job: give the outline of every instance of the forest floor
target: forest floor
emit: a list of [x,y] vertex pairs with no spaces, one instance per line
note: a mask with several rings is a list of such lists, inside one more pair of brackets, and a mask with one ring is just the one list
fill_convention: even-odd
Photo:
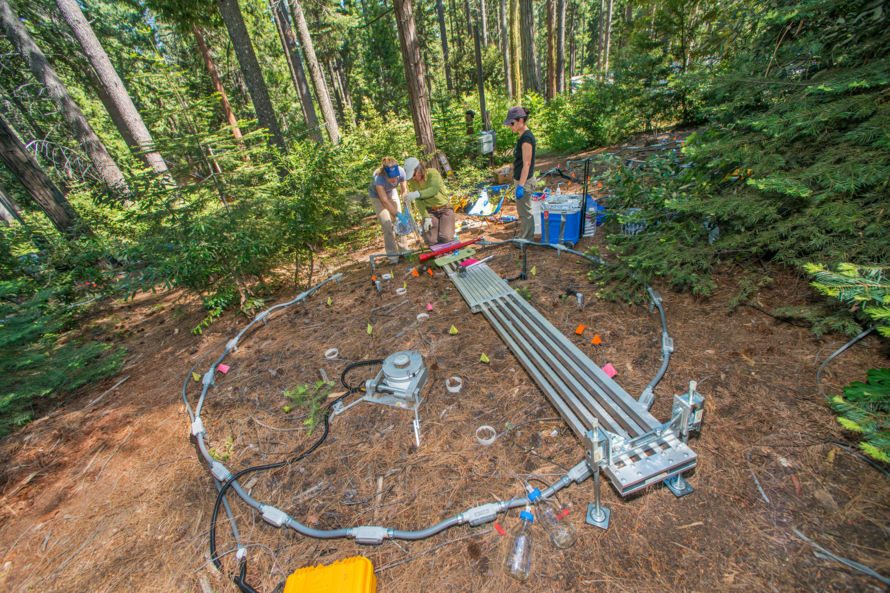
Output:
[[[556,550],[537,527],[534,572],[524,585],[507,578],[498,565],[501,539],[491,525],[456,527],[421,542],[388,541],[375,548],[349,540],[314,540],[269,526],[237,500],[231,504],[249,552],[248,581],[259,591],[269,593],[296,569],[363,554],[371,560],[382,592],[619,591],[883,591],[880,581],[816,556],[796,530],[831,552],[890,576],[890,479],[834,443],[845,439],[815,382],[817,365],[849,338],[839,335],[813,336],[808,329],[777,320],[762,311],[816,300],[806,278],[780,269],[768,270],[774,280],[751,305],[729,308],[741,268],[729,266],[718,271],[719,290],[705,299],[659,285],[676,349],[651,412],[667,421],[673,394],[685,393],[692,379],[706,399],[702,431],[689,442],[699,461],[689,480],[696,492],[679,500],[661,484],[622,500],[605,481],[602,502],[611,509],[611,526],[604,532],[582,522],[594,490],[590,481],[568,487],[559,496],[579,530],[579,541],[569,551]],[[493,329],[470,310],[443,274],[412,276],[407,263],[370,269],[368,255],[382,251],[382,241],[323,261],[316,268],[321,281],[336,269],[345,276],[251,331],[227,359],[228,373],[218,373],[202,414],[209,448],[233,471],[290,456],[318,439],[319,428],[308,435],[300,408],[285,414],[285,390],[339,376],[348,364],[414,348],[422,353],[431,372],[420,411],[422,445],[416,447],[410,412],[363,403],[334,418],[327,441],[303,462],[250,477],[243,485],[256,499],[276,506],[308,526],[324,529],[372,524],[418,530],[474,506],[522,494],[517,473],[541,487],[581,460],[581,445]],[[182,388],[195,362],[249,321],[227,312],[197,336],[190,332],[204,316],[198,303],[175,292],[139,295],[133,302],[108,304],[83,332],[128,349],[123,371],[66,399],[0,444],[0,589],[8,591],[235,592],[236,587],[209,563],[208,528],[216,490],[190,444]],[[526,289],[532,304],[598,364],[611,363],[618,372],[615,380],[631,394],[639,394],[660,367],[660,320],[644,306],[597,300],[584,260],[530,247],[528,264],[537,274],[515,285]],[[827,393],[835,393],[873,368],[890,367],[886,344],[870,335],[830,364],[822,380]],[[521,253],[506,246],[494,249],[490,266],[504,278],[517,274]],[[221,517],[217,537],[226,576],[235,569],[231,530]],[[481,424],[503,429],[514,427],[486,449],[473,436]],[[370,276],[386,272],[394,275],[378,294]],[[446,392],[445,381],[455,375],[464,381],[459,395]],[[581,241],[579,250],[602,244],[605,229]],[[519,523],[515,510],[498,521],[509,531]],[[584,293],[584,305],[562,297],[568,289]],[[355,369],[349,376],[354,384],[377,370]],[[513,230],[486,230],[491,239],[508,238]],[[187,390],[193,406],[200,389],[192,379]],[[289,288],[276,295],[278,303],[293,298]],[[203,375],[217,352],[197,365]],[[331,347],[340,351],[333,361],[323,355]],[[429,321],[415,321],[432,304]],[[557,161],[540,159],[541,172]],[[394,294],[406,282],[408,294]]]

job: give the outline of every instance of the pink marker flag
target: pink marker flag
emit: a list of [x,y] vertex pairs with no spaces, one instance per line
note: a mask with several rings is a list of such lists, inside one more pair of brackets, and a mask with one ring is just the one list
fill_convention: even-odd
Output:
[[607,363],[602,369],[604,373],[606,373],[610,378],[614,377],[617,373],[617,372],[614,368],[611,363]]
[[218,367],[218,370],[223,373],[227,373],[230,368],[229,366],[222,364],[221,363]]
[[428,301],[427,308],[428,311],[432,311],[433,310],[433,306]]

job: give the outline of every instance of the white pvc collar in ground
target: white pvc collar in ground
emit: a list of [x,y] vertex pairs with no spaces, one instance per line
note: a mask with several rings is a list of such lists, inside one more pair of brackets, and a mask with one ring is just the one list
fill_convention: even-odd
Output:
[[445,385],[448,392],[453,393],[457,393],[461,391],[462,385],[462,380],[457,376],[447,379]]
[[338,357],[339,353],[338,349],[334,348],[327,350],[324,354],[325,358],[330,359],[334,359]]
[[[497,437],[497,433],[493,427],[487,425],[483,425],[476,429],[475,436],[480,445],[486,446],[491,445],[495,441]],[[491,434],[491,438],[484,438],[480,437],[480,432],[486,433],[487,432]]]
[[407,293],[407,289],[405,288],[399,288],[397,289],[396,290],[396,294],[402,296],[400,295],[404,295]]
[[429,315],[425,313],[422,313],[417,315],[417,321],[419,322],[423,322],[428,320],[429,319]]

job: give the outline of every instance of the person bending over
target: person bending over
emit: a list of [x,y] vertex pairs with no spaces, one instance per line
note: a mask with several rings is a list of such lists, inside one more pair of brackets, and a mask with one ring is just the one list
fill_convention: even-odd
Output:
[[440,173],[434,169],[427,169],[416,158],[412,157],[405,160],[405,172],[407,176],[409,193],[405,196],[406,206],[413,201],[417,204],[422,219],[422,237],[428,246],[449,242],[453,240],[455,235],[455,212],[445,191],[444,184]]
[[393,220],[404,216],[407,222],[407,214],[402,214],[398,193],[404,195],[406,191],[406,172],[393,157],[384,157],[381,166],[375,170],[369,190],[370,201],[383,231],[385,249],[393,266],[398,263],[398,254],[409,250],[407,237],[402,236],[396,237],[393,231]]

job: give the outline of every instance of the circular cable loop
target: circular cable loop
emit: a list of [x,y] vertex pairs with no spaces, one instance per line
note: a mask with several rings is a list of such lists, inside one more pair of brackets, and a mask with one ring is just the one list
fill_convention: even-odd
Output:
[[404,295],[407,293],[407,289],[405,288],[397,288],[396,290],[396,294],[402,296],[400,295]]
[[[445,385],[448,392],[453,393],[459,393],[462,387],[462,380],[458,377],[454,376],[447,379]],[[456,382],[456,384],[454,385],[451,384]]]
[[[480,445],[486,446],[491,445],[495,441],[497,437],[497,433],[493,427],[487,425],[483,425],[476,429],[475,436]],[[487,431],[491,433],[491,438],[483,438],[479,436],[480,431]]]
[[417,315],[417,321],[421,322],[426,321],[429,319],[429,315],[426,313],[422,313]]
[[328,359],[336,359],[339,355],[339,351],[335,348],[331,348],[324,353],[325,358]]

